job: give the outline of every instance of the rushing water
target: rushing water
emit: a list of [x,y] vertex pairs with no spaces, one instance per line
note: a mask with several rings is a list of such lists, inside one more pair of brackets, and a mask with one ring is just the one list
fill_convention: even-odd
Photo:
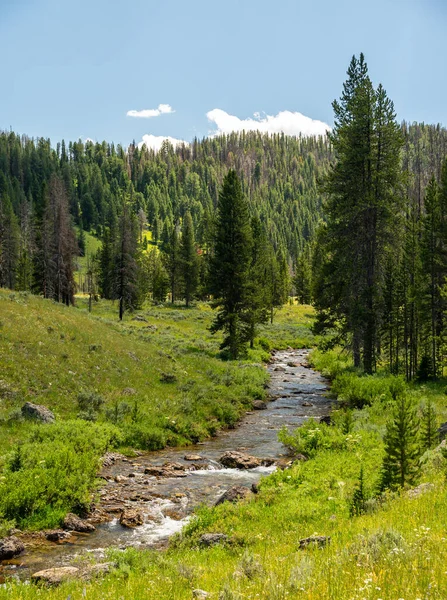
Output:
[[[134,460],[118,460],[101,473],[107,482],[101,491],[98,512],[108,517],[108,521],[98,525],[94,533],[73,535],[67,543],[47,542],[42,535],[27,541],[25,553],[0,567],[0,576],[16,575],[22,578],[40,569],[70,564],[79,555],[89,551],[101,556],[107,546],[157,547],[163,545],[169,537],[180,530],[198,505],[204,503],[211,505],[232,485],[244,485],[249,487],[263,476],[272,472],[275,467],[260,467],[250,470],[227,469],[220,466],[219,459],[226,450],[238,450],[256,457],[278,459],[284,455],[285,449],[278,440],[278,431],[284,426],[290,429],[298,427],[306,418],[323,416],[329,412],[331,402],[323,395],[327,388],[326,381],[306,364],[307,350],[288,350],[275,353],[268,369],[271,375],[269,390],[271,399],[266,410],[249,412],[235,429],[219,433],[217,437],[199,445],[147,453]],[[144,474],[145,467],[161,465],[167,462],[181,464],[187,470],[178,472],[178,477],[151,477]],[[122,508],[136,508],[144,513],[145,524],[134,529],[122,527],[118,522]],[[187,453],[200,455],[200,460],[187,461],[183,458]]]

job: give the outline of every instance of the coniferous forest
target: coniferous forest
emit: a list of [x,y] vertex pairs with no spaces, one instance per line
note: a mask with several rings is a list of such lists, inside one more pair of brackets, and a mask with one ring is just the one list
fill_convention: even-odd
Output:
[[[447,234],[447,131],[439,125],[397,123],[393,107],[383,88],[374,89],[368,77],[366,63],[360,61],[350,66],[341,101],[333,103],[337,123],[328,138],[301,138],[255,133],[234,134],[201,140],[175,148],[166,141],[159,152],[131,145],[127,149],[110,143],[59,142],[55,145],[43,137],[36,140],[6,132],[0,134],[0,286],[28,291],[69,304],[75,302],[77,258],[85,254],[85,231],[101,240],[101,249],[89,258],[89,276],[77,283],[81,291],[118,301],[120,318],[126,309],[137,310],[146,299],[190,302],[195,298],[210,298],[213,288],[212,266],[217,232],[219,194],[225,175],[232,170],[237,174],[250,219],[250,243],[257,246],[247,276],[263,282],[263,298],[253,299],[253,314],[245,317],[246,340],[254,340],[247,321],[261,322],[292,293],[305,303],[315,303],[318,310],[317,333],[330,332],[328,344],[342,342],[352,351],[356,363],[372,373],[378,364],[387,364],[391,373],[404,374],[408,378],[438,376],[445,363],[445,292]],[[355,205],[355,193],[342,188],[345,172],[358,174],[348,184],[369,200],[362,206]],[[350,98],[360,84],[365,89],[363,98]],[[358,121],[346,126],[353,115]]]

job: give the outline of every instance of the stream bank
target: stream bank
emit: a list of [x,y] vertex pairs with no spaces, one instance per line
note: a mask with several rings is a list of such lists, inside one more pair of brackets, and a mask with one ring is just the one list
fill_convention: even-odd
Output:
[[[213,505],[232,485],[250,487],[276,468],[273,463],[284,458],[285,448],[278,440],[278,432],[284,426],[290,429],[298,427],[308,418],[319,418],[328,414],[331,402],[325,395],[328,383],[306,363],[309,350],[287,350],[274,353],[268,368],[270,375],[269,390],[270,402],[263,409],[248,412],[235,429],[220,432],[216,437],[203,443],[185,448],[171,448],[143,454],[136,459],[113,457],[104,468],[101,474],[105,483],[94,511],[89,520],[97,529],[91,533],[74,533],[66,539],[56,542],[48,541],[43,533],[27,537],[25,553],[0,565],[0,577],[15,576],[26,579],[34,572],[51,567],[68,566],[82,554],[91,553],[99,559],[104,555],[104,549],[111,546],[122,547],[156,548],[165,546],[168,539],[182,528],[199,504]],[[228,451],[237,451],[261,459],[268,459],[265,463],[250,469],[225,468],[219,460]],[[138,514],[142,524],[132,528],[122,526],[119,519],[123,512]]]

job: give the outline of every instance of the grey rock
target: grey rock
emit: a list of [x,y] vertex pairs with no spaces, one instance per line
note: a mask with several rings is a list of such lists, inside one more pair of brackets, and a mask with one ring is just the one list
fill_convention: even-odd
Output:
[[69,540],[71,538],[71,534],[67,531],[59,530],[51,530],[53,531],[48,531],[45,536],[48,541],[56,542],[60,542]]
[[26,402],[23,406],[21,410],[22,414],[25,418],[31,419],[39,421],[43,423],[52,423],[55,421],[55,417],[53,413],[47,407],[40,405],[34,404],[30,402]]
[[267,408],[267,403],[261,400],[255,400],[253,403],[253,409],[256,410],[266,410]]
[[315,547],[322,548],[330,542],[331,538],[327,536],[310,536],[300,540],[299,543],[299,548],[303,549],[309,546],[313,546]]
[[51,568],[34,573],[31,577],[32,580],[36,582],[43,582],[49,585],[57,585],[68,579],[77,577],[79,573],[79,568],[71,567],[66,567]]
[[203,460],[203,457],[198,454],[187,454],[184,456],[184,460],[187,461],[198,461]]
[[129,387],[125,388],[121,391],[122,395],[129,396],[134,395],[138,392],[133,388]]
[[0,540],[0,561],[8,560],[22,553],[25,549],[23,542],[17,538],[13,536]]
[[247,497],[251,495],[251,491],[247,487],[243,486],[233,486],[226,491],[225,491],[223,495],[216,501],[215,506],[217,506],[225,502],[236,502],[236,501]]
[[83,520],[76,515],[72,513],[68,513],[64,519],[63,524],[64,529],[83,533],[87,533],[95,531],[95,527],[91,524],[84,520]]
[[447,436],[447,422],[441,424],[438,430],[439,437],[440,441],[444,440]]
[[194,589],[192,592],[193,598],[196,598],[200,600],[205,599],[210,597],[210,594],[207,592],[203,590],[199,589]]
[[262,459],[255,457],[236,451],[227,451],[220,459],[220,463],[224,466],[228,468],[247,469],[252,469],[258,467],[262,465]]
[[200,544],[205,547],[209,547],[227,542],[229,538],[226,534],[220,533],[205,533],[207,534],[202,534],[199,540]]
[[433,483],[423,483],[413,488],[408,490],[406,495],[410,498],[417,498],[426,493],[430,491],[435,487]]

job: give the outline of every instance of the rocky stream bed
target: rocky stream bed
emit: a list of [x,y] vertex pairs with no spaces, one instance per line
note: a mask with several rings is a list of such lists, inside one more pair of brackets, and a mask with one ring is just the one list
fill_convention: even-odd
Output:
[[[278,431],[283,427],[296,428],[308,417],[320,418],[328,414],[331,402],[324,394],[327,389],[327,382],[307,365],[308,350],[288,350],[275,352],[268,367],[271,377],[269,385],[270,403],[255,403],[256,410],[248,412],[236,428],[219,433],[215,438],[192,447],[170,449],[142,454],[135,459],[128,459],[116,454],[107,455],[101,475],[105,482],[94,510],[84,523],[86,531],[73,531],[84,528],[67,521],[65,531],[16,534],[16,539],[25,546],[19,555],[0,563],[0,582],[11,576],[25,579],[44,569],[74,566],[81,556],[90,553],[101,560],[105,548],[112,546],[124,548],[130,546],[145,548],[163,547],[171,536],[182,528],[199,504],[212,505],[224,500],[224,493],[237,497],[251,494],[252,486],[279,466],[284,468],[289,460],[284,447],[278,440]],[[82,568],[75,576],[82,575]]]

